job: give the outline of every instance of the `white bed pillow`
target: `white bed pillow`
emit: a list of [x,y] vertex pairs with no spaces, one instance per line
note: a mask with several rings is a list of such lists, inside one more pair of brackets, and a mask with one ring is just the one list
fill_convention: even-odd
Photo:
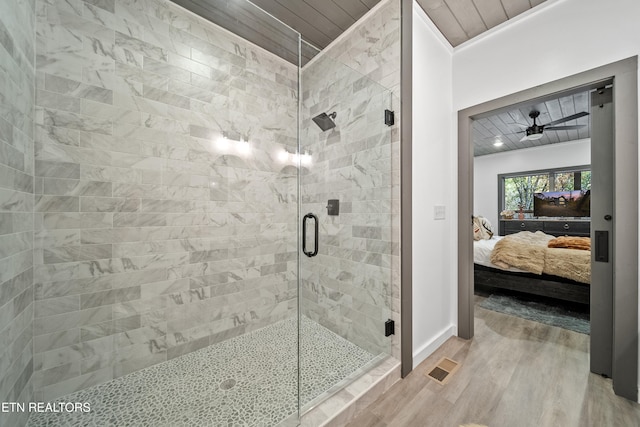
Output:
[[473,216],[472,218],[473,232],[474,240],[489,240],[493,235],[492,227],[490,222],[486,218],[479,216]]

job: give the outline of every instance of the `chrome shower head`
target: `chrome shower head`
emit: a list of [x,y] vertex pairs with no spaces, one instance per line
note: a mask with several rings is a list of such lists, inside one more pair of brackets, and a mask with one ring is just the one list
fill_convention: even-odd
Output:
[[338,114],[335,112],[328,114],[324,112],[312,118],[313,121],[320,127],[323,132],[333,128],[336,126],[334,120]]

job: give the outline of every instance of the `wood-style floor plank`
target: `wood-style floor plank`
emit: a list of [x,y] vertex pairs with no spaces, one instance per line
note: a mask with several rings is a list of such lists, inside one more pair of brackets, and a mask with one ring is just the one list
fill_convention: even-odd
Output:
[[[484,309],[476,306],[475,338],[469,342],[453,336],[404,379],[398,382],[350,423],[349,427],[412,427],[416,426],[451,427],[472,423],[496,427],[508,426],[533,427],[560,426],[564,427],[603,426],[640,426],[640,405],[614,395],[610,380],[589,372],[589,336]],[[462,364],[445,385],[440,385],[425,375],[445,356]]]

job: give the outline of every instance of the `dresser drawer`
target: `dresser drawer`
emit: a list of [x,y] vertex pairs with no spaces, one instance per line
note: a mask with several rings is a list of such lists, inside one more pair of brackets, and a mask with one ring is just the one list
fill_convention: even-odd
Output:
[[590,236],[590,222],[584,221],[545,221],[543,231],[547,234],[559,236],[565,235],[572,236]]
[[513,220],[509,220],[504,222],[504,234],[511,234],[516,233],[522,231],[528,231],[532,232],[539,231],[543,230],[543,221],[531,221]]

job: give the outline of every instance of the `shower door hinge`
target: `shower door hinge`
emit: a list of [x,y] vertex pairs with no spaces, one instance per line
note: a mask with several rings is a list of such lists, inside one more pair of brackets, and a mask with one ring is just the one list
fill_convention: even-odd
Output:
[[393,111],[386,109],[385,112],[385,123],[387,126],[391,126],[394,125],[395,119],[394,115],[395,116]]
[[389,319],[385,322],[385,336],[387,337],[395,334],[395,323],[393,320]]

